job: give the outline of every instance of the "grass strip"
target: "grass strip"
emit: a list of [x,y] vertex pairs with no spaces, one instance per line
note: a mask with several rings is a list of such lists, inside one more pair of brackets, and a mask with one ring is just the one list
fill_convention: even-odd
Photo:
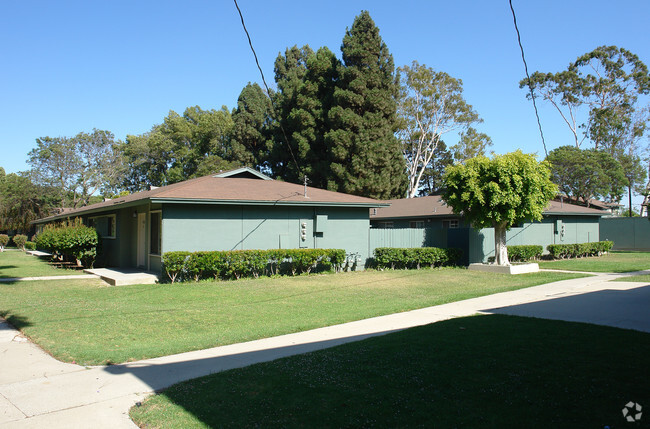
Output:
[[454,319],[337,347],[224,372],[178,384],[146,400],[142,406],[132,408],[130,415],[139,427],[156,428],[262,427],[304,428],[315,427],[462,427],[493,428],[516,427],[536,428],[563,427],[643,427],[624,420],[622,410],[629,400],[644,405],[650,403],[650,390],[646,389],[650,373],[647,357],[650,353],[650,334],[593,325],[499,315],[490,315]]
[[611,252],[599,257],[590,257],[564,260],[544,261],[538,262],[541,269],[557,269],[575,271],[598,272],[606,272],[617,273],[637,271],[650,269],[650,253],[646,252]]
[[49,265],[46,260],[35,256],[29,255],[21,251],[6,251],[0,253],[0,278],[40,277],[45,276],[75,275],[84,273],[81,271],[58,268]]
[[95,280],[32,281],[9,284],[0,283],[0,314],[59,360],[84,364],[118,363],[242,342],[436,305],[581,276],[562,273],[544,272],[512,276],[451,269],[400,271],[373,271],[236,281],[108,287]]

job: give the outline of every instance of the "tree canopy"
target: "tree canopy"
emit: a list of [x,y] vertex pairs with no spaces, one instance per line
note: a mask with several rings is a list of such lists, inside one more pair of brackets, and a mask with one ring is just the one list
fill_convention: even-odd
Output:
[[119,188],[123,180],[124,171],[121,151],[111,132],[107,131],[94,129],[92,133],[82,132],[73,137],[41,137],[36,140],[37,146],[28,153],[28,163],[31,167],[31,175],[35,183],[39,185],[58,189],[62,205],[66,207],[78,207],[88,204],[90,197],[97,192],[111,193]]
[[431,164],[442,136],[453,131],[465,131],[473,124],[481,121],[478,115],[462,96],[462,81],[454,78],[444,72],[440,72],[414,61],[412,65],[399,68],[401,85],[398,109],[400,124],[398,135],[406,163],[408,179],[408,198],[415,197],[418,193],[423,176]]
[[448,168],[444,178],[445,186],[443,198],[447,205],[451,207],[455,213],[461,214],[476,228],[494,227],[495,231],[495,260],[498,265],[508,265],[506,242],[506,231],[519,222],[541,220],[543,212],[550,200],[557,195],[557,186],[553,184],[550,178],[550,165],[546,162],[538,162],[532,154],[524,154],[520,150],[504,155],[496,155],[491,158],[480,156],[468,160],[463,164],[457,164]]
[[573,146],[562,146],[551,151],[546,159],[551,165],[552,180],[558,185],[561,192],[569,198],[577,202],[581,201],[589,207],[589,200],[593,198],[609,201],[619,201],[627,182],[624,171],[620,163],[613,156],[606,152],[594,149],[580,149]]
[[395,69],[393,59],[374,22],[366,10],[355,18],[351,28],[347,30],[341,47],[343,63],[339,68],[339,79],[334,90],[332,104],[328,117],[331,129],[325,136],[325,141],[329,149],[331,158],[331,177],[328,181],[328,189],[380,199],[402,197],[406,189],[405,164],[395,133],[397,128],[396,101],[398,86],[395,80]]

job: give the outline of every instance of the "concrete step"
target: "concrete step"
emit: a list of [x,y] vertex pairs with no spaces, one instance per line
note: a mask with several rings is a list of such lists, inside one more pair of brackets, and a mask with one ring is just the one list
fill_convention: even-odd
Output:
[[96,275],[109,284],[115,286],[141,284],[155,284],[159,282],[159,278],[156,274],[149,272],[117,269],[97,268],[95,269],[86,269],[85,272]]

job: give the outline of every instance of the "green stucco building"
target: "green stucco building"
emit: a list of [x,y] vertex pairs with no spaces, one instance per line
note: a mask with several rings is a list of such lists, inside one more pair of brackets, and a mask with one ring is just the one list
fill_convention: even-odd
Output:
[[[384,201],[391,206],[370,208],[371,227],[369,251],[371,254],[375,247],[420,247],[424,246],[460,248],[463,252],[464,263],[487,262],[489,258],[494,256],[494,228],[475,229],[465,222],[462,216],[454,213],[444,202],[440,196],[428,196],[417,198]],[[548,244],[568,244],[600,241],[599,223],[600,217],[610,215],[608,211],[552,200],[544,212],[541,222],[525,222],[512,228],[507,233],[506,241],[508,245],[542,245],[545,250]]]
[[36,221],[37,229],[48,223],[79,217],[87,224],[95,227],[101,238],[101,252],[97,263],[109,267],[141,269],[161,273],[161,254],[171,251],[188,251],[298,248],[341,248],[358,260],[357,268],[362,269],[368,256],[369,226],[369,209],[387,205],[375,200],[274,180],[250,168],[241,168],[236,170],[194,179],[109,200]]

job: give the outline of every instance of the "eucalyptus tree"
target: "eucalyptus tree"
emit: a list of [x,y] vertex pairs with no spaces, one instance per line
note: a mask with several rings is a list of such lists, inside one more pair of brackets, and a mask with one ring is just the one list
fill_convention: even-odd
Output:
[[400,120],[400,127],[398,134],[406,164],[408,179],[408,191],[407,196],[411,198],[417,195],[423,175],[430,164],[443,135],[453,131],[465,131],[473,124],[481,121],[471,105],[467,103],[463,97],[462,80],[454,78],[444,72],[440,72],[415,61],[411,65],[399,68],[400,76],[400,96],[398,106],[398,113]]

